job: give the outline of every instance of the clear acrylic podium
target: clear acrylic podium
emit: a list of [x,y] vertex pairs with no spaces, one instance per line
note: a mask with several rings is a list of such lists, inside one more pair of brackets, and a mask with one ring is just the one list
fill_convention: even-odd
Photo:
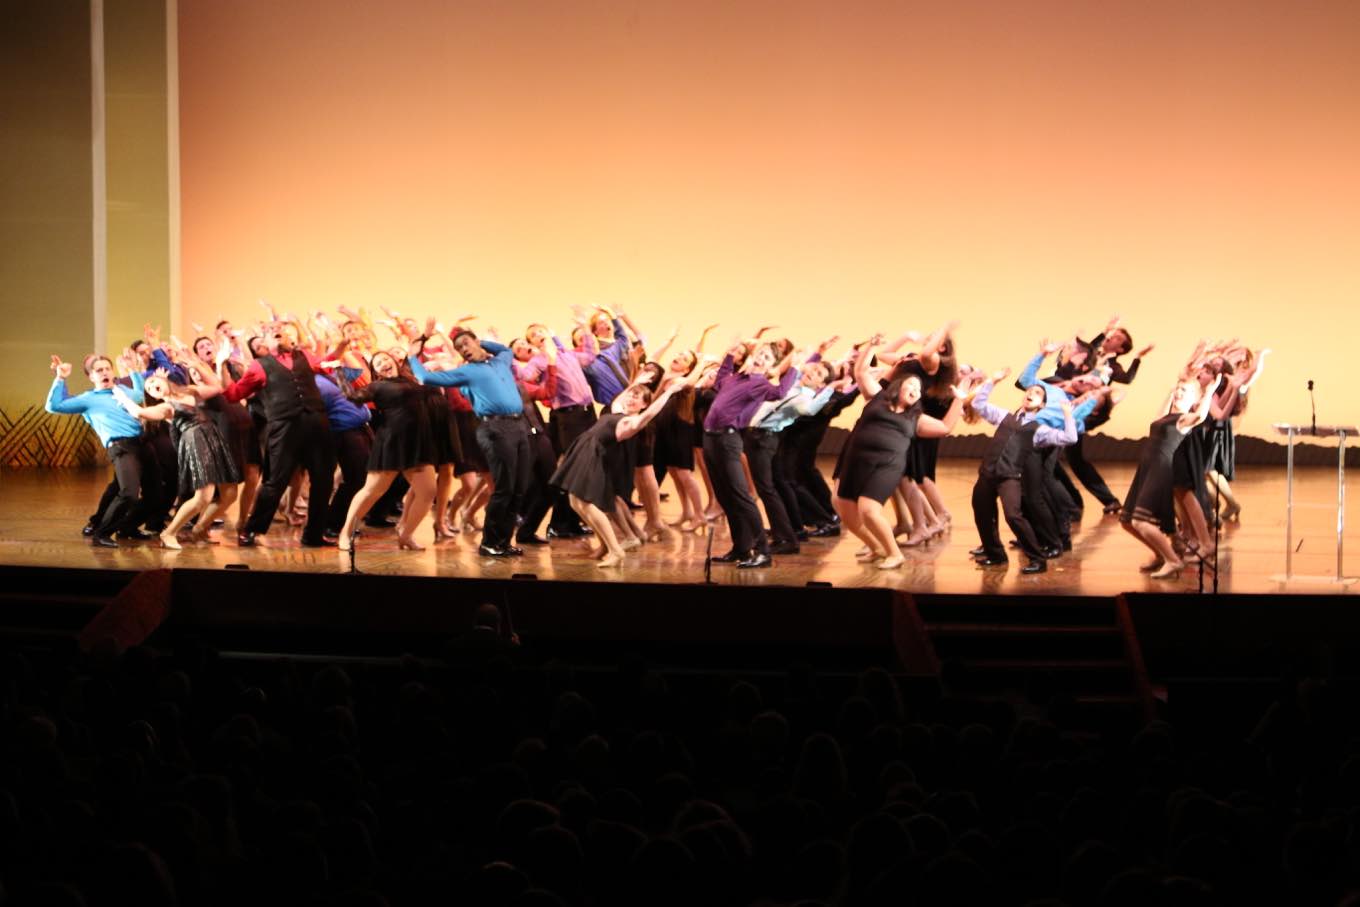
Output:
[[[1356,582],[1356,577],[1345,577],[1343,570],[1343,562],[1345,515],[1345,460],[1346,438],[1360,433],[1354,426],[1302,426],[1280,423],[1273,426],[1278,433],[1286,435],[1288,440],[1287,459],[1286,553],[1284,574],[1272,576],[1273,580],[1284,582],[1316,582],[1348,585]],[[1335,575],[1294,575],[1292,567],[1294,550],[1293,533],[1293,517],[1295,507],[1331,508],[1332,504],[1314,503],[1296,504],[1294,500],[1294,445],[1298,436],[1319,437],[1334,437],[1338,438],[1336,517],[1336,562]]]

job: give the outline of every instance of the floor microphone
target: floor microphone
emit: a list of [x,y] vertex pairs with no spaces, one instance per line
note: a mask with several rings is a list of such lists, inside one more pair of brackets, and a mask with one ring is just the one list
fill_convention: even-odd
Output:
[[1310,403],[1312,411],[1311,432],[1316,437],[1317,431],[1315,398],[1313,393],[1314,389],[1314,381],[1310,378],[1307,382],[1307,387],[1310,394]]

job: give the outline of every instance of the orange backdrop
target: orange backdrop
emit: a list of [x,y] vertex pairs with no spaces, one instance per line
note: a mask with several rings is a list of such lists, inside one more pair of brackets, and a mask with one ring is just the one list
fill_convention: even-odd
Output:
[[1360,279],[1360,5],[1349,0],[1200,2],[1071,0],[892,2],[677,0],[506,3],[487,0],[179,0],[184,321],[250,320],[261,297],[292,311],[384,303],[409,314],[478,315],[508,338],[534,319],[567,329],[570,304],[623,303],[653,338],[680,324],[686,344],[708,320],[722,322],[715,351],[735,333],[772,321],[798,342],[919,328],[957,317],[962,357],[987,367],[1023,364],[1040,336],[1097,330],[1112,312],[1122,313],[1137,343],[1158,345],[1108,431],[1140,436],[1197,337],[1235,335],[1277,351],[1246,418],[1245,431],[1264,435],[1272,421],[1307,418],[1306,377],[1316,378],[1323,421],[1360,421],[1346,383]]

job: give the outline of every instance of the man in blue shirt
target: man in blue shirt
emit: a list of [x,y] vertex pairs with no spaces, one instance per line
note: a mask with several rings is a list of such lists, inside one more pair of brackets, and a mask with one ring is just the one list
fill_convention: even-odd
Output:
[[523,403],[513,371],[514,356],[510,348],[490,340],[479,340],[472,331],[462,330],[453,335],[452,344],[466,364],[450,371],[434,372],[427,370],[418,357],[427,338],[423,336],[411,343],[408,360],[415,378],[423,383],[446,387],[457,387],[471,403],[480,423],[476,432],[477,443],[487,462],[493,478],[493,491],[487,503],[479,555],[490,557],[518,556],[523,550],[512,544],[512,535],[522,499],[528,488],[531,460],[528,431],[523,416]]
[[[116,531],[123,537],[140,537],[137,525],[143,521],[145,508],[141,499],[143,472],[154,471],[154,460],[143,440],[141,422],[129,413],[115,397],[113,391],[115,381],[113,363],[105,356],[93,356],[86,360],[87,375],[93,386],[92,390],[72,397],[66,383],[73,366],[52,355],[51,364],[55,377],[44,408],[51,414],[79,414],[95,431],[113,466],[118,487],[118,494],[103,511],[92,533],[92,544],[98,547],[117,548],[113,535]],[[144,402],[143,375],[134,371],[130,396],[138,403]]]

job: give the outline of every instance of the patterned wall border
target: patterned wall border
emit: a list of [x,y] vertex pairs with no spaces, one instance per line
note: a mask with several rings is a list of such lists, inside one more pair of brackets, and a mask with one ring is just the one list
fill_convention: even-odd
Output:
[[77,416],[48,414],[41,405],[31,405],[21,410],[17,407],[0,408],[0,468],[68,467],[87,466],[105,461],[96,435],[84,420]]

